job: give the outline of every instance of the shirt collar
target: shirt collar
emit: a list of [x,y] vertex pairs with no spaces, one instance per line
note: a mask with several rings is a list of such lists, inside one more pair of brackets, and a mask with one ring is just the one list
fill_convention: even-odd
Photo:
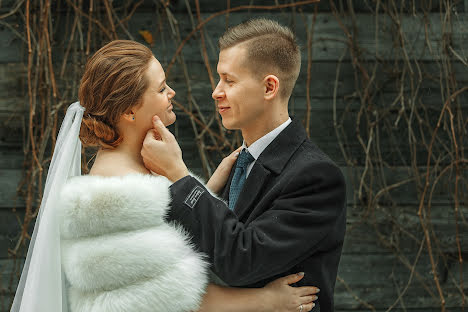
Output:
[[243,141],[242,147],[247,149],[248,151],[254,158],[256,161],[260,155],[273,140],[292,122],[291,118],[287,118],[289,119],[273,130],[263,136],[250,145],[248,148],[246,146],[245,141]]

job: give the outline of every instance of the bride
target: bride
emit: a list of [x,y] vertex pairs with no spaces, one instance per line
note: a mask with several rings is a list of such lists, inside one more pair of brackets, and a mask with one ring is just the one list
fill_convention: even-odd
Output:
[[[224,287],[208,282],[209,265],[206,258],[192,247],[188,236],[179,225],[166,223],[164,219],[171,201],[169,190],[171,182],[167,178],[153,174],[145,167],[140,154],[143,140],[148,130],[152,129],[152,117],[157,115],[166,126],[174,123],[176,117],[172,109],[171,100],[176,94],[167,84],[162,66],[147,47],[133,41],[117,40],[105,45],[88,60],[79,91],[79,101],[70,106],[61,127],[48,174],[42,202],[26,260],[11,311],[83,312],[112,311],[175,311],[311,311],[318,290],[314,287],[295,287],[289,286],[303,278],[301,273],[280,278],[262,288],[245,289]],[[224,186],[229,172],[238,154],[234,152],[224,159],[207,184],[214,194]],[[89,175],[80,176],[81,141],[84,145],[100,147]]]

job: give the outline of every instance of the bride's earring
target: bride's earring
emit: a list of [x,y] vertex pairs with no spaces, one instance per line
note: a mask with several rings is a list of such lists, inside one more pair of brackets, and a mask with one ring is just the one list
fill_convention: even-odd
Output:
[[132,111],[131,111],[124,113],[122,116],[122,118],[126,120],[126,122],[131,122],[135,121],[135,113]]

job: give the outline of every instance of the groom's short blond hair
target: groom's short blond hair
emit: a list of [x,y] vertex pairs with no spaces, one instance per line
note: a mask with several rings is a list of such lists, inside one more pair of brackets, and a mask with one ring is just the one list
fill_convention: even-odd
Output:
[[262,78],[269,74],[274,74],[280,79],[280,88],[279,92],[280,96],[287,99],[291,94],[300,71],[301,61],[301,56],[300,49],[295,36],[289,28],[281,25],[275,21],[267,19],[261,18],[247,21],[228,29],[219,40],[220,51],[226,49],[239,45],[246,49],[247,54],[245,65],[250,68],[252,72]]

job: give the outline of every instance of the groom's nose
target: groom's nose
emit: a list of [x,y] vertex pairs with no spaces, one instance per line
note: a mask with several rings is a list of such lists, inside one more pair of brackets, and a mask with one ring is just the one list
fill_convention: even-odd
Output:
[[220,86],[221,80],[216,87],[212,94],[212,98],[215,100],[219,100],[223,98],[224,96],[224,90],[223,92]]

